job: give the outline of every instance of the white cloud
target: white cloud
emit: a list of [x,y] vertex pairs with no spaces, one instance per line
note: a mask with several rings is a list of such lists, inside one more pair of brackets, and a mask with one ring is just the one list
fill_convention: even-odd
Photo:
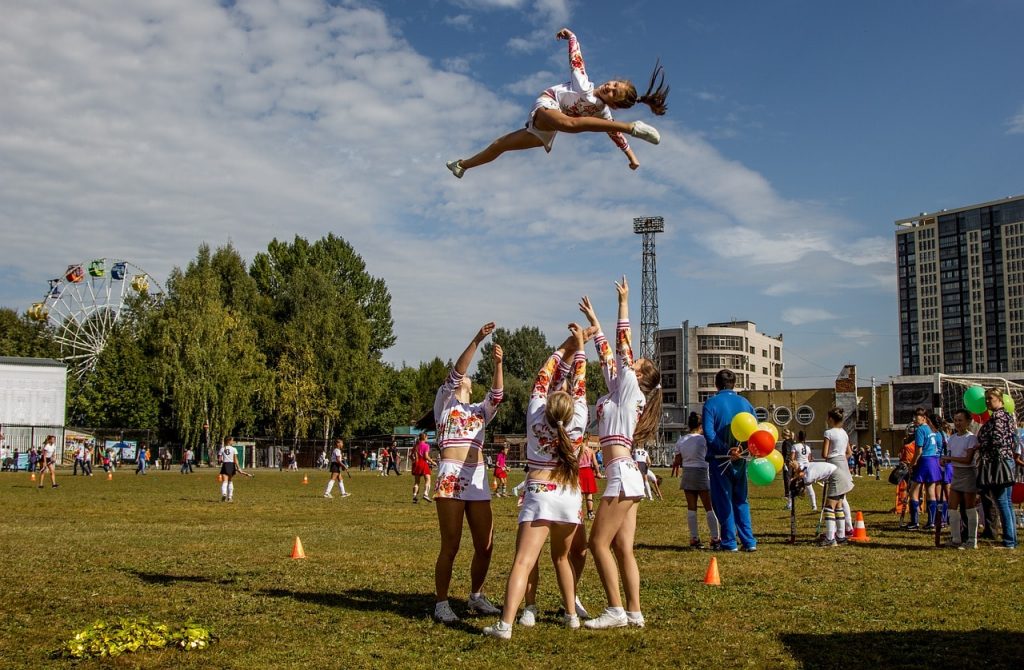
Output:
[[468,74],[471,68],[469,59],[465,57],[451,57],[442,60],[442,67],[447,71],[463,74]]
[[795,326],[798,326],[814,322],[836,319],[838,316],[826,310],[818,308],[796,307],[792,307],[784,310],[781,316],[782,320]]
[[1022,107],[1020,111],[1008,121],[1008,134],[1024,134],[1024,107]]
[[504,89],[510,93],[528,95],[539,95],[541,91],[559,82],[559,75],[546,70],[534,73],[520,79],[505,86]]
[[452,16],[446,16],[443,20],[444,24],[463,30],[469,30],[473,28],[473,24],[472,17],[467,14],[460,14]]

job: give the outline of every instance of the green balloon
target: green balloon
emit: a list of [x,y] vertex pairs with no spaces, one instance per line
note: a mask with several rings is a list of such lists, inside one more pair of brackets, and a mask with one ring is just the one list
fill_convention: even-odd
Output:
[[776,473],[775,467],[769,459],[765,458],[756,458],[747,462],[747,475],[749,480],[754,484],[760,486],[768,485],[775,479]]
[[978,385],[969,387],[965,392],[963,399],[964,405],[967,410],[974,414],[983,414],[987,409],[985,398],[985,391],[983,387]]

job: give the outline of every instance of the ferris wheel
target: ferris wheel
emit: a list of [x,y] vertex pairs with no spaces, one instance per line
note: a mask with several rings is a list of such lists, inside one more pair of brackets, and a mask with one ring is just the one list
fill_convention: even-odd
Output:
[[145,300],[158,301],[163,298],[163,289],[150,275],[133,263],[120,259],[100,258],[90,262],[70,265],[61,276],[49,280],[49,288],[44,298],[30,307],[26,314],[38,322],[48,322],[52,327],[53,338],[60,346],[61,358],[78,378],[95,368],[96,360],[128,302],[137,296]]

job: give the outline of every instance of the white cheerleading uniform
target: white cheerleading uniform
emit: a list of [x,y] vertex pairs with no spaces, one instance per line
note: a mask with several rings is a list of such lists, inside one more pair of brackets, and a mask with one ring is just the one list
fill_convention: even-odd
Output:
[[[454,396],[464,376],[453,369],[436,394],[434,406],[438,445],[441,456],[434,491],[435,498],[469,501],[488,501],[492,498],[487,479],[487,469],[482,454],[485,426],[492,420],[503,397],[502,389],[491,389],[481,403],[462,403]],[[445,449],[451,447],[471,447],[477,458],[464,461],[445,457]]]
[[[570,375],[567,391],[573,399],[573,416],[564,428],[578,456],[588,420],[585,380],[586,372],[586,354],[578,350],[574,355],[571,366],[565,364],[557,352],[551,355],[540,370],[534,383],[527,409],[527,464],[530,472],[554,470],[558,463],[557,450],[558,432],[549,425],[545,416],[548,394],[558,390],[566,376]],[[539,520],[560,523],[580,524],[582,515],[582,497],[577,480],[568,485],[540,479],[531,479],[528,472],[523,502],[518,519],[519,523]]]
[[[616,329],[616,349],[614,358],[605,336],[600,332],[594,337],[609,393],[597,400],[598,433],[602,447],[621,446],[631,451],[633,444],[633,434],[640,416],[646,404],[646,398],[640,389],[635,373],[632,369],[633,359],[630,341],[630,326],[628,321],[618,321]],[[642,498],[646,494],[644,481],[636,462],[628,456],[606,459],[605,466],[607,484],[602,497]]]

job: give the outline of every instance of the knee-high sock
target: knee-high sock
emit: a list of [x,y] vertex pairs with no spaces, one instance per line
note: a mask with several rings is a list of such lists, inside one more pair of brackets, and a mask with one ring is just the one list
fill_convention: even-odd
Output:
[[960,512],[955,509],[949,509],[949,525],[950,529],[951,543],[956,544],[961,544],[961,519]]
[[227,496],[228,488],[228,482],[224,479],[221,486],[221,490],[222,496],[226,497]]
[[342,495],[345,495],[346,492],[345,487],[343,482],[340,478],[337,482],[337,485],[339,490]]
[[806,489],[812,508],[817,508],[816,496],[813,484],[806,486]]
[[710,533],[711,539],[714,540],[720,539],[720,529],[717,517],[713,510],[708,510],[706,513],[706,518]]
[[329,479],[325,493],[326,494],[330,494],[333,488],[335,483],[335,479]]
[[944,521],[948,523],[949,515],[949,505],[948,500],[942,502],[941,509],[942,517]]
[[910,524],[915,525],[919,523],[919,516],[920,500],[910,500]]
[[928,515],[928,524],[933,524],[938,520],[936,516],[938,508],[938,502],[933,500],[934,501],[928,501],[927,505]]
[[968,542],[975,545],[977,541],[979,515],[976,507],[966,509],[968,532]]
[[834,539],[836,534],[836,513],[832,508],[827,507],[822,511],[824,512],[825,526],[825,539],[830,541]]
[[838,538],[842,539],[846,537],[846,515],[841,505],[840,507],[835,510],[835,521],[836,531]]
[[234,491],[233,482],[229,480],[228,485],[228,497],[231,498],[233,497],[233,489]]
[[699,537],[698,531],[697,512],[694,510],[687,512],[687,521],[691,540]]
[[842,508],[844,513],[845,523],[845,530],[849,530],[851,535],[853,528],[853,517],[848,499],[844,496],[842,503]]

